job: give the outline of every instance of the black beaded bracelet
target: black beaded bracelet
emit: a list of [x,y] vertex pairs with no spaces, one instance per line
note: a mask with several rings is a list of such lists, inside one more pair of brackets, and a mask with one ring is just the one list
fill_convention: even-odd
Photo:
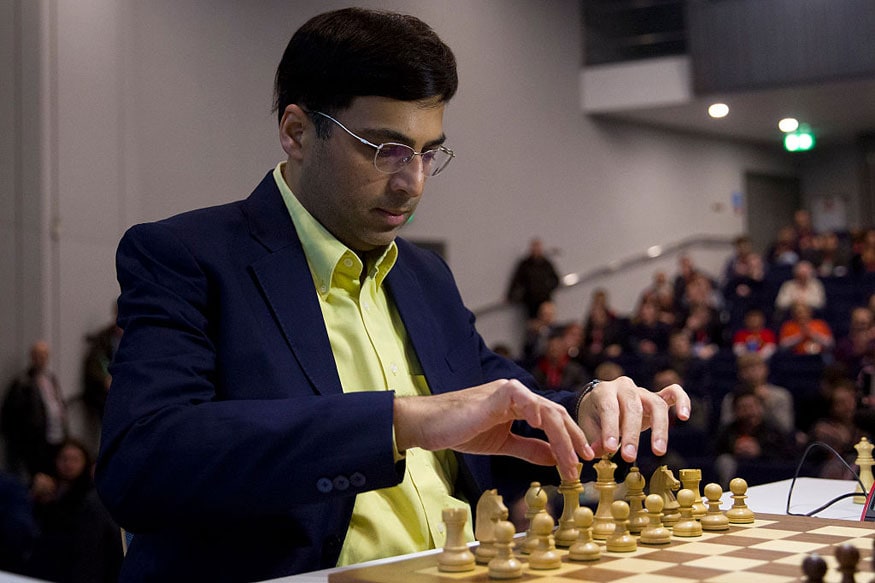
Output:
[[597,385],[601,382],[599,379],[594,379],[585,385],[579,394],[574,408],[574,418],[576,422],[579,417],[579,409],[583,399],[590,393],[594,390]]

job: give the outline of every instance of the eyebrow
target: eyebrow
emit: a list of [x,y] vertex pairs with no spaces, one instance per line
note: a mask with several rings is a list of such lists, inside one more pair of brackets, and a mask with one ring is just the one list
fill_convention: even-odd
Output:
[[[397,131],[385,128],[378,129],[368,129],[362,130],[362,135],[377,145],[390,142],[399,143],[413,147],[415,141],[402,133]],[[434,149],[444,144],[447,136],[443,134],[438,138],[425,143],[421,151],[426,151]]]

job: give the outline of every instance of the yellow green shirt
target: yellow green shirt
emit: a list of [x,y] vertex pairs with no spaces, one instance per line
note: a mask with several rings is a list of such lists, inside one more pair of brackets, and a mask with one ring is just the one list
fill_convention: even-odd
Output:
[[[394,242],[371,264],[364,266],[359,256],[334,237],[301,205],[284,180],[281,162],[274,170],[274,178],[295,226],[311,271],[340,379],[344,392],[391,390],[398,396],[429,395],[430,391],[401,319],[382,284],[397,259],[398,249]],[[402,483],[394,487],[357,494],[352,517],[338,563],[344,565],[439,547],[444,544],[445,536],[441,510],[448,507],[470,508],[467,503],[452,496],[457,470],[455,456],[449,451],[432,452],[413,447],[405,452],[406,470]],[[473,540],[470,515],[465,529],[468,540]]]

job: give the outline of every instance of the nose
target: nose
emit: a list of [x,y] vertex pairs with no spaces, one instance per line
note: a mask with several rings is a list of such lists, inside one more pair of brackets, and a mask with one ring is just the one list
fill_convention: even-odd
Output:
[[427,177],[426,172],[426,168],[421,157],[417,155],[412,158],[408,164],[399,171],[391,175],[390,182],[391,188],[395,191],[404,193],[411,198],[415,198],[422,195]]

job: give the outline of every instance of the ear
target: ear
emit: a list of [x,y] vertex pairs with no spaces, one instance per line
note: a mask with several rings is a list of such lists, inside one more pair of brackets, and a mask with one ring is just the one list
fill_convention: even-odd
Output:
[[295,104],[291,104],[286,107],[280,122],[279,128],[280,142],[283,149],[291,159],[301,160],[302,154],[305,131],[310,123],[307,115],[302,108]]

